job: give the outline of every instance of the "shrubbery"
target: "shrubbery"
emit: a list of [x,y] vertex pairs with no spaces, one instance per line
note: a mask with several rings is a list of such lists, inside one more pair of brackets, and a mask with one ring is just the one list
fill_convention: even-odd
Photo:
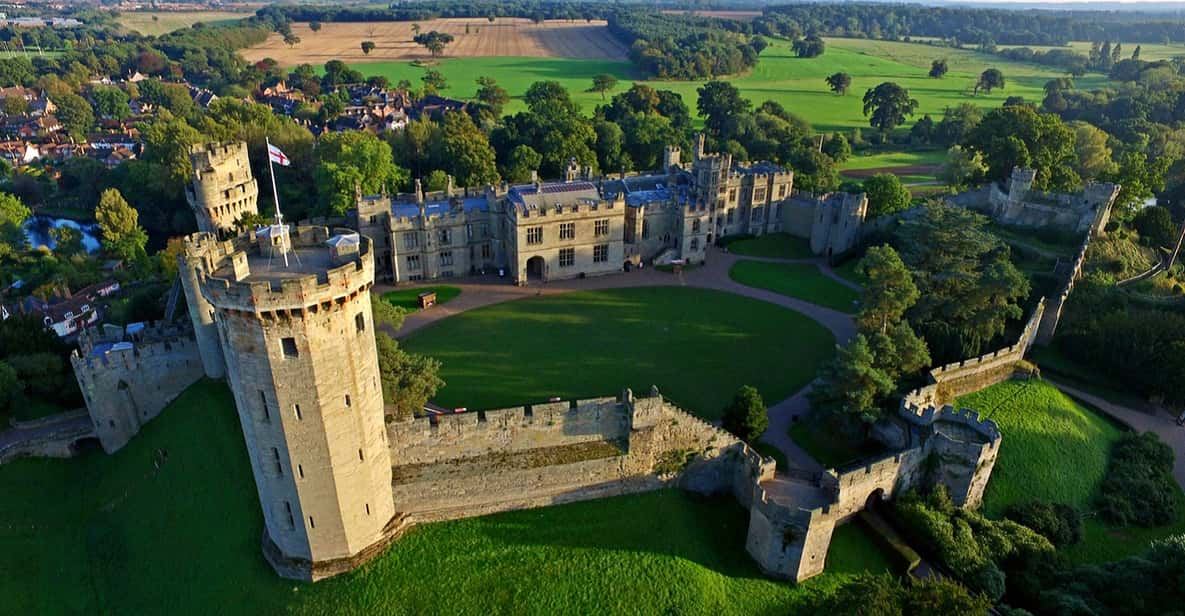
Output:
[[1101,485],[1098,499],[1099,515],[1110,524],[1121,526],[1133,525],[1146,526],[1160,526],[1172,521],[1176,514],[1176,490],[1171,474],[1174,458],[1171,448],[1159,440],[1156,434],[1150,432],[1139,435],[1129,434],[1115,444],[1106,474]]
[[816,608],[815,613],[877,615],[887,616],[905,614],[958,614],[962,616],[985,614],[992,604],[985,597],[972,594],[966,588],[954,581],[940,578],[912,579],[905,583],[895,578],[883,575],[862,574],[843,585],[835,595]]
[[1080,513],[1075,508],[1065,504],[1042,501],[1032,501],[1011,506],[1005,514],[1007,518],[1031,529],[1048,539],[1054,545],[1059,547],[1079,543],[1083,537],[1083,527]]

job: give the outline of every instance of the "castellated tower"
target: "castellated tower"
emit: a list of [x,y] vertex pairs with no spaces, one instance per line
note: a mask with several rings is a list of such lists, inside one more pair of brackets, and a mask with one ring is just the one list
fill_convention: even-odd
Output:
[[[233,392],[265,520],[264,554],[281,576],[310,580],[322,579],[350,569],[380,552],[399,528],[394,515],[391,466],[370,301],[370,290],[375,276],[371,240],[344,229],[332,238],[324,227],[301,227],[294,233],[286,267],[281,253],[268,244],[267,235],[245,234],[223,242],[210,233],[197,233],[186,239],[181,265],[206,306],[212,312],[230,387]],[[201,330],[205,322],[195,316],[194,326]]]
[[251,171],[245,142],[217,144],[196,144],[191,148],[190,157],[194,173],[191,185],[186,187],[186,199],[194,213],[199,231],[213,233],[227,233],[233,231],[235,222],[246,214],[258,214],[257,200],[258,186]]

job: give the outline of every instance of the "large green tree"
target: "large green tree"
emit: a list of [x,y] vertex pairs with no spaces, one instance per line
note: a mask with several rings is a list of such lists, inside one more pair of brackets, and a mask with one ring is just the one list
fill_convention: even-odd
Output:
[[486,136],[465,112],[454,112],[445,114],[442,125],[442,144],[446,166],[461,187],[478,187],[498,183],[500,179],[496,166],[495,153]]
[[863,182],[862,187],[869,200],[868,217],[873,218],[898,212],[908,209],[912,200],[912,193],[904,186],[896,175],[888,173],[874,175]]
[[697,108],[701,116],[705,117],[705,130],[712,136],[719,137],[726,123],[734,116],[748,112],[751,107],[750,101],[742,96],[737,88],[727,81],[712,80],[697,89],[698,94]]
[[767,410],[764,401],[756,388],[747,385],[739,388],[735,393],[732,401],[724,410],[722,416],[722,424],[725,429],[745,441],[754,444],[769,425]]
[[880,402],[894,389],[894,383],[890,375],[879,367],[867,339],[863,334],[859,334],[848,346],[837,348],[836,356],[820,368],[818,381],[809,394],[812,408],[833,415],[842,419],[857,420],[865,424],[871,423],[881,416]]
[[907,89],[893,82],[884,82],[873,88],[868,90],[863,98],[863,113],[869,120],[870,125],[884,134],[888,134],[894,129],[904,123],[907,117],[913,115],[918,105],[917,100],[912,98]]
[[1003,88],[1005,85],[1005,80],[1003,74],[999,69],[993,68],[988,68],[981,73],[976,83],[974,93],[977,95],[980,90],[990,94],[993,89]]
[[1039,113],[1029,106],[1015,105],[992,110],[965,137],[963,146],[982,155],[988,168],[987,179],[999,181],[1009,177],[1014,167],[1031,168],[1037,172],[1033,187],[1039,190],[1069,191],[1077,187],[1082,183],[1074,170],[1077,160],[1074,131],[1056,115]]
[[111,188],[102,192],[95,213],[101,234],[102,245],[107,250],[127,260],[136,259],[145,255],[144,248],[147,242],[147,233],[138,225],[139,214],[126,201],[118,189]]
[[70,93],[54,95],[54,102],[58,109],[56,115],[62,127],[69,135],[77,140],[83,140],[94,126],[95,122],[94,114],[91,105],[80,96]]
[[315,171],[315,177],[320,195],[322,212],[331,215],[341,215],[355,205],[356,190],[366,194],[393,193],[409,182],[409,172],[395,164],[391,148],[387,143],[364,130],[338,133],[329,133],[321,137],[316,147],[316,153],[320,162]]

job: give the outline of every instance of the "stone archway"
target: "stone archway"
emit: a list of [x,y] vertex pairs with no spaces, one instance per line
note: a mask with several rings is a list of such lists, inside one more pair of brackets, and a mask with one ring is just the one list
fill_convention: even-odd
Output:
[[541,256],[533,256],[527,260],[526,265],[527,279],[545,281],[546,279],[546,264],[545,259]]
[[864,505],[863,510],[875,510],[885,499],[884,488],[877,488],[870,493],[867,498]]

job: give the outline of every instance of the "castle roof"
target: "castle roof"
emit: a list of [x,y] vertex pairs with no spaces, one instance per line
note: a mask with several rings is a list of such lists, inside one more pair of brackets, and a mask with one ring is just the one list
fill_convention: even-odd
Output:
[[[392,215],[397,218],[411,218],[420,215],[420,205],[414,201],[403,201],[392,198],[391,203]],[[459,197],[462,210],[467,213],[476,211],[481,212],[488,211],[488,200],[483,196]],[[426,216],[445,215],[452,211],[452,206],[449,200],[432,200],[423,203]],[[365,197],[369,199],[378,199],[387,197]]]
[[601,201],[601,196],[594,183],[583,181],[575,182],[531,184],[514,186],[509,189],[507,197],[509,202],[521,211],[537,209],[543,206],[571,206],[580,203],[593,203]]
[[[604,187],[605,199],[611,199],[624,192],[624,198],[627,206],[638,207],[656,202],[673,201],[681,205],[686,204],[690,198],[682,185],[686,182],[686,174],[678,174],[674,176],[663,174],[646,175],[624,178],[607,182]],[[670,186],[671,177],[675,178],[676,186]]]

